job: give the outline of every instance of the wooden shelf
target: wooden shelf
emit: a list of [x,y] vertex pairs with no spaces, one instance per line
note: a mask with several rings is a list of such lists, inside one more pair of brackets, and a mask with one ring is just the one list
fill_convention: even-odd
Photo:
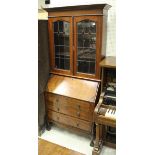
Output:
[[111,68],[116,68],[116,57],[112,56],[107,56],[109,57],[105,57],[100,63],[101,68],[102,67]]

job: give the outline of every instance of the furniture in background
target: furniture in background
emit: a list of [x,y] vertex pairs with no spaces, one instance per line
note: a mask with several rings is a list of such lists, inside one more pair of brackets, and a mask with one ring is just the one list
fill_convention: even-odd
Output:
[[96,137],[94,147],[92,154],[95,155],[99,155],[101,151],[103,145],[106,145],[115,148],[116,146],[116,61],[115,57],[106,57],[105,59],[101,61],[100,65],[102,68],[102,76],[101,89],[101,93],[99,101],[94,111],[94,121],[96,125]]
[[44,93],[49,76],[49,53],[48,36],[48,21],[46,20],[38,20],[38,133],[40,136],[45,129],[45,102]]
[[49,44],[50,44],[50,75],[45,93],[46,106],[47,120],[48,129],[50,129],[51,124],[54,123],[58,125],[87,133],[93,133],[94,126],[93,119],[93,113],[95,106],[98,102],[100,91],[100,71],[99,62],[103,59],[105,51],[106,37],[106,26],[107,12],[110,6],[106,4],[96,4],[92,5],[73,6],[53,8],[44,8],[48,13]]

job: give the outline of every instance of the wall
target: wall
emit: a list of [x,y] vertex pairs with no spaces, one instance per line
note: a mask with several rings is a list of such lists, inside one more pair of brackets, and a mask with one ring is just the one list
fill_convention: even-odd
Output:
[[49,0],[51,1],[49,5],[45,5],[45,0],[38,0],[38,8],[41,9],[41,7],[56,7],[65,6],[80,5],[85,4],[83,5],[91,4],[95,4],[106,3],[112,6],[109,10],[108,14],[107,29],[107,43],[106,52],[106,56],[115,56],[116,54],[115,40],[117,39],[115,39],[116,33],[116,17],[115,4],[116,6],[115,1],[117,0],[76,0],[78,1],[72,0]]

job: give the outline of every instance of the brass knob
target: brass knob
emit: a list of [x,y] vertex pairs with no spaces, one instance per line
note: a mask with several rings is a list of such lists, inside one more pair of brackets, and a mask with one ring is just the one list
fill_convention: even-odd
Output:
[[78,116],[80,117],[80,112],[78,110],[77,115]]
[[80,110],[80,105],[78,105],[78,109]]

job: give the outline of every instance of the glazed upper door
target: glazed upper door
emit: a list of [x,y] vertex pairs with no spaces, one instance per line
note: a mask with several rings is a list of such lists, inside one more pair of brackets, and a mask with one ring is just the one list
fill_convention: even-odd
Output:
[[72,48],[73,44],[72,39],[72,18],[70,17],[58,17],[54,18],[49,18],[49,31],[50,35],[49,36],[50,44],[50,48],[51,66],[52,72],[68,74],[72,75],[73,73],[73,52]]
[[101,31],[99,32],[99,18],[96,16],[83,16],[79,17],[75,17],[74,20],[74,44],[75,48],[74,57],[74,74],[78,76],[86,77],[91,78],[98,78],[99,74],[99,69],[98,62],[99,64],[100,46],[99,44],[100,40],[100,35],[98,34],[102,32]]

